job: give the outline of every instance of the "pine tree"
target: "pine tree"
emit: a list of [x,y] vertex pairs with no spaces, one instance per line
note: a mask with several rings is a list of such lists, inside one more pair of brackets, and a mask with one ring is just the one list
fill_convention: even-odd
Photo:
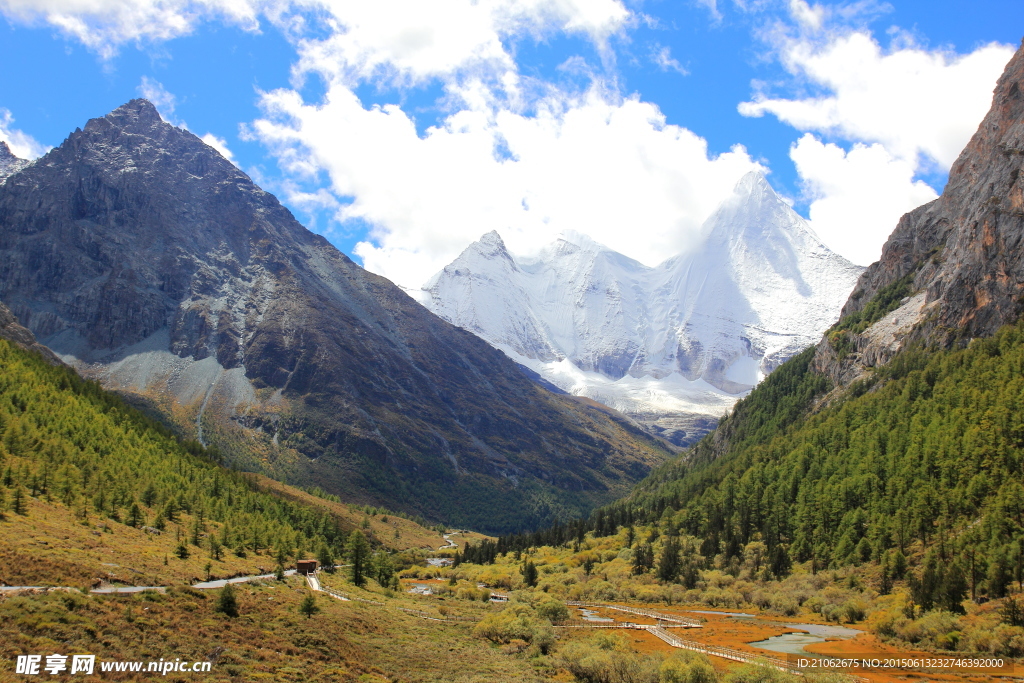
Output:
[[663,546],[662,552],[659,558],[657,573],[658,578],[667,582],[674,582],[677,578],[681,569],[679,555],[680,547],[676,537],[667,537]]
[[214,608],[215,612],[222,613],[230,617],[238,617],[239,613],[237,601],[233,585],[227,582],[221,591],[217,602]]
[[360,530],[356,529],[350,534],[347,549],[348,560],[350,564],[350,577],[353,584],[360,587],[364,585],[369,567],[369,554],[370,550],[369,545],[365,537]]
[[12,512],[18,515],[27,516],[27,507],[25,491],[23,487],[20,485],[14,489],[11,505]]
[[146,507],[152,507],[156,499],[156,491],[151,481],[141,494],[141,500]]
[[137,503],[133,502],[129,510],[128,516],[126,520],[126,524],[133,527],[143,526],[144,518],[140,509]]
[[535,587],[538,581],[538,571],[535,565],[531,560],[527,560],[524,565],[522,571],[524,583],[528,586]]
[[388,587],[394,574],[394,566],[389,555],[386,551],[382,550],[375,554],[374,569],[375,577],[378,583],[383,587]]
[[326,543],[321,543],[317,555],[317,559],[320,567],[329,573],[333,573],[335,561],[332,553],[329,547]]
[[315,596],[311,593],[307,593],[299,607],[299,612],[309,618],[311,617],[316,613],[321,609],[317,606]]
[[634,552],[632,565],[633,573],[638,575],[644,573],[652,568],[654,564],[653,547],[648,543],[638,545]]

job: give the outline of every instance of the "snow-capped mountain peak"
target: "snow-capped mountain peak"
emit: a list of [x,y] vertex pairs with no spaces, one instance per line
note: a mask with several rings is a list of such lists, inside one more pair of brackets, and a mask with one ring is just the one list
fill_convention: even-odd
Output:
[[780,362],[816,341],[832,322],[862,269],[830,251],[775,191],[760,172],[741,177],[733,192],[704,224],[701,246],[652,268],[645,266],[577,232],[566,231],[532,258],[511,255],[494,230],[475,242],[424,287],[425,305],[442,317],[478,335],[564,390],[596,399],[650,423],[685,414],[717,418]]

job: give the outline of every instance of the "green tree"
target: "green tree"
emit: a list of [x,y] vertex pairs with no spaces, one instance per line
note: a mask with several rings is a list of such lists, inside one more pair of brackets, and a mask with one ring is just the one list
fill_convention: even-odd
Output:
[[130,526],[137,528],[143,525],[145,519],[137,503],[133,502],[131,506],[125,523]]
[[369,545],[365,537],[359,529],[351,531],[346,548],[347,552],[348,561],[350,565],[350,578],[353,584],[362,587],[365,583],[369,567],[370,551]]
[[375,555],[373,565],[375,578],[382,587],[390,587],[394,576],[394,565],[389,554],[385,550],[380,550]]
[[157,495],[156,490],[152,482],[149,482],[140,497],[143,503],[147,507],[152,507],[156,500]]
[[232,584],[228,583],[222,588],[217,601],[214,607],[214,611],[221,613],[233,618],[239,616],[238,606],[235,591]]
[[19,485],[14,490],[13,497],[12,495],[11,509],[15,514],[25,516],[27,515],[27,510],[26,495],[23,487]]
[[681,567],[680,562],[680,546],[676,537],[667,537],[664,542],[657,569],[657,575],[659,579],[668,582],[673,582],[678,578]]
[[317,559],[320,567],[329,573],[334,573],[335,569],[335,560],[330,548],[326,543],[321,543],[317,553]]
[[188,559],[190,553],[188,547],[184,541],[180,541],[178,545],[175,550],[175,554],[182,560]]
[[299,612],[309,618],[321,610],[320,609],[316,602],[315,596],[311,592],[307,592],[299,607]]
[[523,580],[526,585],[532,587],[536,586],[538,581],[538,571],[535,565],[531,560],[527,560],[524,564],[522,570]]
[[633,574],[643,574],[653,568],[654,564],[654,554],[653,549],[650,543],[644,543],[637,546],[633,555],[632,568]]

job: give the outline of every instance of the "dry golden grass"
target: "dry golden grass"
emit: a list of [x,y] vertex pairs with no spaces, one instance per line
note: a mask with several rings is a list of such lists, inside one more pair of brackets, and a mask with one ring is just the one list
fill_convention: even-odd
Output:
[[[91,586],[100,580],[118,584],[148,586],[187,584],[206,579],[205,565],[209,562],[211,575],[216,578],[272,572],[277,563],[270,555],[249,553],[246,558],[238,558],[230,549],[224,549],[220,560],[211,559],[206,548],[189,545],[190,557],[182,561],[173,553],[177,546],[176,531],[180,526],[182,537],[187,537],[194,518],[182,513],[177,523],[168,523],[164,533],[154,534],[106,519],[90,516],[85,525],[73,516],[72,511],[62,505],[28,498],[28,516],[7,513],[0,525],[0,581],[6,585]],[[221,525],[207,521],[208,533],[218,533]]]
[[[61,592],[0,598],[0,671],[8,670],[17,654],[90,653],[102,660],[154,661],[160,659],[215,660],[212,672],[201,676],[203,681],[279,681],[402,682],[453,681],[464,683],[537,679],[526,660],[506,655],[470,636],[471,626],[426,621],[389,608],[318,597],[319,613],[308,619],[297,610],[307,592],[301,580],[294,577],[283,583],[246,584],[237,589],[240,616],[233,619],[213,611],[218,592],[174,588],[165,595],[101,596]],[[168,674],[164,681],[195,681],[196,674]],[[104,680],[135,681],[131,674],[105,674]]]
[[[434,550],[446,544],[443,536],[435,530],[424,527],[411,520],[395,515],[380,514],[376,515],[368,515],[360,509],[354,509],[347,504],[334,502],[317,497],[298,489],[261,475],[252,475],[261,488],[281,497],[308,506],[327,510],[340,520],[343,529],[361,528],[371,541],[375,540],[385,547],[393,550],[424,549]],[[368,520],[369,528],[362,528],[364,520]],[[472,537],[474,541],[484,537],[477,534]]]

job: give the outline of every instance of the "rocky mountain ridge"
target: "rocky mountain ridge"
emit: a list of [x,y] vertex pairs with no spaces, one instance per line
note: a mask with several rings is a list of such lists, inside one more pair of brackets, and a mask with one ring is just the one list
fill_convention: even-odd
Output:
[[62,361],[48,348],[38,343],[32,332],[20,324],[17,319],[7,307],[0,303],[0,338],[4,338],[23,349],[37,353],[43,357],[46,361],[54,365],[63,365]]
[[1024,245],[1024,178],[1020,178],[1024,157],[1024,49],[1018,49],[995,86],[992,107],[951,169],[941,197],[904,215],[883,248],[881,258],[863,273],[842,311],[843,318],[853,322],[880,298],[899,297],[887,306],[888,313],[879,320],[865,320],[859,325],[841,326],[820,342],[813,366],[842,387],[863,376],[869,368],[884,364],[900,349],[915,341],[943,346],[991,335],[1001,326],[1017,321],[1024,309],[1024,260],[1019,256]]
[[479,339],[431,315],[391,283],[360,268],[321,237],[308,231],[273,197],[196,136],[165,123],[150,102],[135,99],[104,117],[93,119],[40,159],[12,174],[0,188],[0,297],[35,335],[77,369],[171,417],[183,429],[222,448],[239,464],[365,502],[406,510],[454,524],[501,530],[581,513],[624,490],[667,454],[661,446],[618,414],[539,389],[514,363]]

